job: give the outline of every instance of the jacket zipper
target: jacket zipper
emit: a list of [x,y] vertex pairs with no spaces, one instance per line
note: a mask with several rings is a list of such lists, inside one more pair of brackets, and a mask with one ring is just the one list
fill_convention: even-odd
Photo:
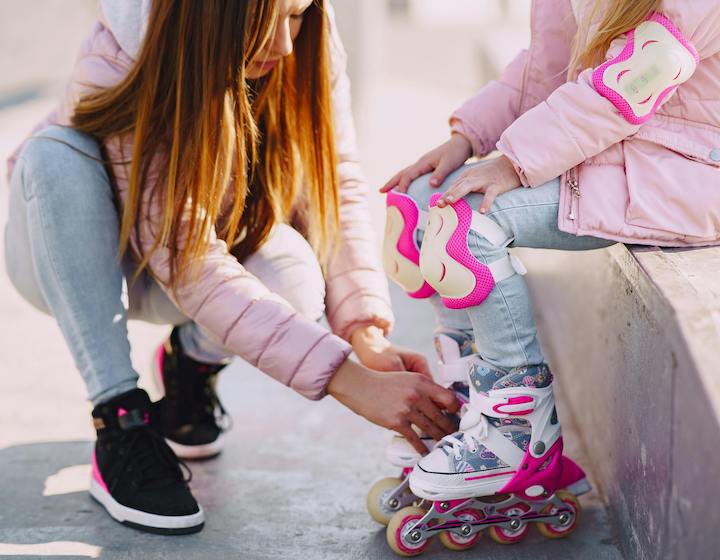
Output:
[[567,219],[574,221],[577,217],[575,211],[576,201],[579,206],[580,191],[578,178],[577,177],[576,168],[571,168],[566,174],[566,185],[571,189],[570,207]]

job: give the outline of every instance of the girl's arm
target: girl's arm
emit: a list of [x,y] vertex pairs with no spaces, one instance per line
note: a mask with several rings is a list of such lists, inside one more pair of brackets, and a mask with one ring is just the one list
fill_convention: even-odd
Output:
[[[641,125],[629,121],[608,98],[600,94],[593,84],[593,68],[581,73],[577,81],[566,83],[553,92],[546,100],[518,118],[503,134],[497,145],[498,149],[512,161],[524,185],[531,186],[543,184],[637,132]],[[713,0],[670,0],[663,5],[663,13],[698,51],[701,60],[720,52],[720,3]],[[608,60],[616,58],[626,46],[626,37],[621,37],[614,41],[607,55]]]

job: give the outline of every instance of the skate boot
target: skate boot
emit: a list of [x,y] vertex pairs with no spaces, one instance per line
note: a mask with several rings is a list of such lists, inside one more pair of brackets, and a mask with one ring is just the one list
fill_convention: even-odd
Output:
[[529,522],[535,522],[542,534],[550,538],[564,537],[574,530],[579,518],[580,506],[575,497],[591,489],[584,473],[574,462],[562,455],[563,443],[555,408],[551,373],[545,364],[512,370],[508,373],[498,370],[486,363],[479,361],[470,368],[470,403],[460,423],[460,431],[443,439],[430,454],[421,459],[408,477],[410,489],[417,497],[432,501],[428,510],[409,506],[395,514],[388,525],[387,538],[392,549],[403,557],[421,554],[435,534],[448,549],[460,550],[473,547],[485,528],[495,542],[505,544],[519,543],[529,530]]
[[91,496],[104,507],[113,519],[126,525],[149,532],[167,534],[182,534],[200,531],[204,523],[204,513],[193,497],[186,482],[178,459],[156,430],[152,416],[152,406],[146,393],[138,388],[97,406],[92,411],[97,437],[92,459]]
[[[407,477],[421,457],[421,456],[403,436],[394,435],[386,448],[386,456],[391,465],[402,470],[399,476],[383,478],[372,485],[367,498],[367,508],[372,518],[379,523],[387,525],[391,517],[400,509],[416,502],[417,498],[409,489]],[[468,369],[477,357],[472,337],[465,332],[447,329],[437,329],[434,339],[438,363],[436,379],[437,383],[454,391],[458,400],[462,404],[468,403],[469,391],[467,383]],[[430,452],[437,442],[425,433],[419,433],[420,438]]]
[[217,375],[227,364],[208,364],[195,361],[184,353],[178,335],[178,331],[175,327],[168,339],[158,349],[153,362],[153,371],[156,385],[164,394],[164,398],[158,403],[161,430],[171,448],[181,459],[204,459],[216,456],[221,452],[223,432],[230,428],[230,418],[223,407],[216,393]]

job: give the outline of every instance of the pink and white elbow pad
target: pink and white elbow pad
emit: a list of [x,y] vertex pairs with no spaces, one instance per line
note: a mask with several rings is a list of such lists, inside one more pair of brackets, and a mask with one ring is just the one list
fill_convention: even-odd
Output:
[[597,68],[593,73],[593,83],[596,90],[614,104],[628,122],[639,125],[649,120],[680,84],[686,82],[693,74],[699,62],[699,55],[695,48],[669,19],[659,13],[655,13],[633,30],[627,32],[627,44],[620,54]]
[[387,275],[407,292],[413,298],[428,298],[436,292],[424,279],[419,268],[420,251],[419,246],[419,237],[424,230],[427,222],[427,213],[419,209],[414,199],[409,195],[395,191],[389,191],[386,196],[387,213],[383,246],[383,264]]

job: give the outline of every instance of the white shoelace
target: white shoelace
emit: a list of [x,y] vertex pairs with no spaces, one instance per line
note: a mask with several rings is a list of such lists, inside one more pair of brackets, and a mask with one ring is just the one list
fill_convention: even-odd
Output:
[[486,417],[478,411],[464,405],[465,410],[460,423],[460,430],[464,439],[459,439],[453,435],[445,436],[440,443],[446,442],[452,446],[453,454],[456,460],[460,460],[462,450],[468,447],[471,453],[475,453],[478,451],[482,441],[486,439],[488,435],[488,421]]

